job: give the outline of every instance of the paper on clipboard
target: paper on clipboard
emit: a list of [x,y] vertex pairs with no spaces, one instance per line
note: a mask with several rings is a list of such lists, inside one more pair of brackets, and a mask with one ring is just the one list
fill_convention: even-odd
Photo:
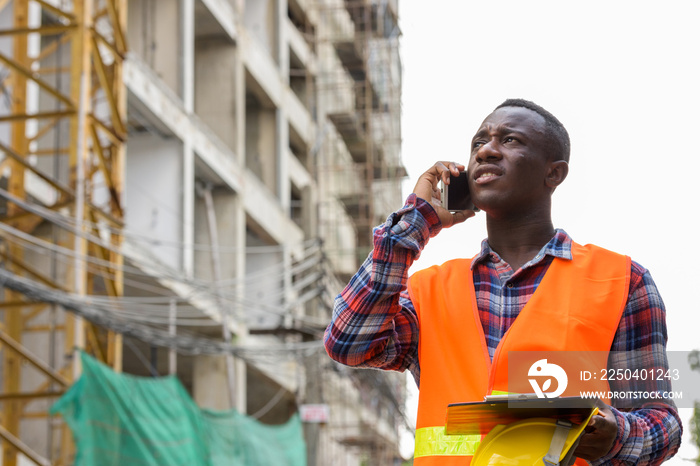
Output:
[[575,424],[580,424],[588,418],[596,405],[597,399],[586,399],[578,397],[540,398],[528,395],[498,395],[481,402],[454,403],[448,405],[446,420],[446,435],[487,434],[497,425],[508,424],[522,419],[535,418],[565,419]]

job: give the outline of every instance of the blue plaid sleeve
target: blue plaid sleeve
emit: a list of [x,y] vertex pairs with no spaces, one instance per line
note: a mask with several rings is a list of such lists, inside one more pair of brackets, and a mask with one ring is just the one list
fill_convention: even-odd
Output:
[[[633,263],[628,301],[611,349],[610,368],[628,370],[633,373],[635,369],[659,369],[665,372],[668,367],[666,352],[667,335],[664,304],[650,273],[638,264]],[[658,465],[673,456],[678,451],[682,433],[682,424],[674,403],[670,400],[666,402],[648,402],[633,406],[613,402],[613,408],[618,424],[618,436],[610,452],[604,457],[590,464],[596,465],[602,464],[623,465],[631,464],[642,465]],[[618,393],[626,391],[645,392],[667,392],[672,390],[671,383],[667,378],[629,381],[621,380],[610,382],[611,390]]]
[[417,346],[418,342],[418,325],[416,313],[405,291],[408,278],[408,270],[430,238],[436,235],[441,229],[441,224],[434,210],[428,203],[412,194],[408,198],[403,208],[390,216],[385,223],[374,230],[374,248],[361,267],[335,301],[332,320],[324,335],[325,348],[331,358],[349,366],[377,368],[402,371],[408,369],[418,378]]

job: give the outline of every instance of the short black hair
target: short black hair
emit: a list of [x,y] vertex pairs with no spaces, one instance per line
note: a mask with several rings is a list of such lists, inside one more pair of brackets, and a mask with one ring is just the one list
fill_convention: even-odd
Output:
[[551,113],[542,107],[530,101],[523,99],[508,99],[494,109],[494,111],[503,107],[522,107],[533,111],[542,116],[545,120],[548,142],[550,149],[550,155],[555,160],[563,160],[568,163],[570,155],[570,139],[567,131],[561,122]]

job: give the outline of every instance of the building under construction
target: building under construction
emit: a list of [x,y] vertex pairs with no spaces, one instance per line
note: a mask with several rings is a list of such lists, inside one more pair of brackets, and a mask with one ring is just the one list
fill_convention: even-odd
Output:
[[[400,157],[400,108],[401,74],[397,0],[0,0],[0,440],[1,466],[32,464],[68,465],[79,461],[82,437],[50,409],[84,373],[85,354],[102,363],[107,373],[139,375],[138,381],[173,374],[199,408],[223,412],[233,409],[261,427],[286,425],[293,416],[300,417],[305,461],[310,465],[384,465],[400,463],[399,432],[409,424],[403,412],[405,378],[400,374],[342,368],[327,358],[320,342],[334,298],[371,249],[371,229],[402,204],[400,183],[405,174]],[[168,464],[153,458],[140,464]]]

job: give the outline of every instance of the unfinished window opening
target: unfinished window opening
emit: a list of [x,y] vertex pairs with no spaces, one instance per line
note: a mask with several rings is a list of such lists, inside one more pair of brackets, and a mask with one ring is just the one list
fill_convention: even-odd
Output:
[[295,54],[293,49],[289,48],[289,84],[291,89],[307,110],[312,111],[313,103],[313,77],[300,58]]
[[236,62],[238,52],[236,46],[224,39],[212,37],[197,38],[195,45],[195,80],[194,104],[196,112],[206,124],[231,150],[235,151],[238,141],[236,113],[237,100],[239,96],[236,90],[237,85]]
[[287,14],[290,21],[303,36],[309,46],[315,51],[315,29],[304,9],[297,0],[289,0]]
[[244,23],[246,28],[252,35],[269,53],[277,63],[279,56],[277,43],[279,32],[277,26],[279,24],[277,14],[277,0],[246,0],[244,8]]
[[264,103],[260,98],[259,94],[253,91],[249,85],[246,95],[246,126],[245,157],[246,168],[253,172],[273,194],[278,195],[277,173],[278,169],[277,150],[277,141],[279,137],[277,129],[277,111],[268,103]]
[[273,243],[262,235],[258,228],[250,225],[246,232],[246,257],[244,293],[244,297],[241,301],[247,325],[250,330],[270,329],[282,326],[284,317],[283,303],[284,299],[284,281],[286,272],[284,263],[282,247]]
[[163,83],[169,87],[171,91],[182,97],[181,86],[182,75],[179,61],[171,58],[180,54],[182,33],[179,16],[179,0],[129,0],[127,10],[128,18],[127,41],[130,51],[151,68]]
[[126,160],[125,217],[129,232],[139,239],[138,247],[146,250],[159,261],[176,270],[180,270],[182,265],[182,245],[183,195],[182,191],[183,149],[181,142],[175,138],[163,139],[159,135],[148,132],[130,134]]
[[234,191],[222,184],[217,185],[214,179],[206,176],[198,164],[195,183],[194,234],[195,248],[194,252],[195,266],[195,276],[200,279],[210,281],[212,285],[212,292],[216,294],[220,291],[217,287],[236,277],[236,271],[237,257],[239,253],[236,241],[239,224],[231,220],[231,214],[237,207],[237,197]]
[[311,166],[309,158],[309,149],[301,137],[294,129],[292,125],[289,125],[289,148],[292,153],[307,170],[310,170]]
[[303,229],[304,227],[304,220],[303,216],[304,210],[304,203],[302,197],[302,191],[293,184],[291,185],[290,200],[290,215],[293,221],[299,226]]

